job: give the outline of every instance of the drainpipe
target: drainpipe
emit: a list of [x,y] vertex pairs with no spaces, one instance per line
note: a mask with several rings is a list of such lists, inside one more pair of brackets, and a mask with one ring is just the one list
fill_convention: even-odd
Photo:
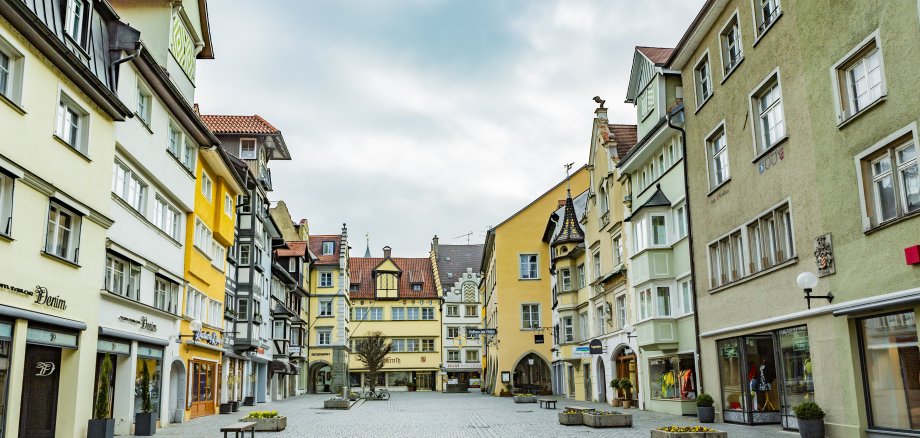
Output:
[[143,49],[143,47],[138,41],[137,47],[134,53],[127,56],[119,59],[112,62],[110,66],[110,78],[116,78],[117,67],[121,64],[132,60],[140,56]]
[[696,376],[698,381],[697,390],[697,394],[702,393],[703,382],[703,378],[701,370],[701,349],[698,307],[697,304],[697,291],[695,285],[696,271],[695,264],[691,212],[691,204],[689,198],[690,194],[689,187],[689,179],[687,169],[687,156],[686,133],[685,129],[672,123],[672,117],[679,115],[681,118],[686,117],[682,114],[684,110],[683,101],[671,111],[669,111],[667,118],[667,125],[671,128],[680,131],[681,135],[681,143],[684,171],[683,175],[685,196],[685,204],[687,219],[688,240],[691,272],[691,281],[693,293],[693,303],[695,335],[697,363],[697,371]]

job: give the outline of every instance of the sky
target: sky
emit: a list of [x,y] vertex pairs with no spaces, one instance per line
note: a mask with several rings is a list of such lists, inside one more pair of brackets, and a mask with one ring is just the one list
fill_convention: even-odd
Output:
[[335,234],[347,223],[353,257],[365,254],[365,235],[369,235],[372,255],[380,257],[384,245],[392,246],[394,257],[426,257],[434,234],[447,244],[482,243],[487,228],[498,224],[566,177],[563,165],[574,161],[577,167],[587,162],[595,95],[606,99],[611,123],[635,123],[635,109],[624,103],[634,46],[674,47],[704,0],[505,0],[387,0],[285,1],[213,0],[208,3],[215,59],[199,61],[197,99],[203,114],[258,114],[281,130],[293,160],[271,162],[274,190],[269,199],[285,201],[295,220],[308,218],[311,234]]

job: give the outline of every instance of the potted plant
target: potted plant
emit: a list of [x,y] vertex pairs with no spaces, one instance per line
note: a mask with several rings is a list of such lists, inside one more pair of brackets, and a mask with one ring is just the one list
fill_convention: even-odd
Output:
[[[254,406],[255,402],[254,400],[254,396],[251,395],[244,397],[243,404],[245,406]],[[248,380],[252,387],[254,388],[257,377],[254,372],[248,376]]]
[[619,398],[619,390],[620,386],[619,383],[619,379],[613,378],[610,382],[610,386],[613,390],[614,394],[614,398],[611,401],[611,405],[614,407],[618,407],[621,405],[621,401]]
[[100,368],[100,374],[97,393],[93,409],[93,418],[89,420],[87,435],[88,438],[112,438],[114,435],[114,419],[109,418],[109,395],[110,377],[112,369],[111,361],[108,353],[106,353]]
[[583,415],[584,409],[566,408],[564,411],[558,414],[559,423],[563,425],[583,425]]
[[628,414],[623,414],[616,411],[603,411],[592,410],[583,412],[583,423],[588,426],[597,428],[620,427],[632,427],[632,416]]
[[513,399],[515,403],[535,403],[537,402],[535,394],[526,393],[524,394],[513,395]]
[[406,383],[406,386],[409,392],[412,392],[416,391],[416,385],[415,383],[410,381]]
[[696,400],[698,415],[698,420],[702,423],[712,423],[715,421],[714,400],[709,394],[704,393],[700,393]]
[[633,386],[631,381],[627,378],[622,378],[619,382],[619,387],[624,393],[624,399],[622,402],[622,406],[625,408],[632,408],[632,403],[630,390]]
[[349,400],[352,401],[357,401],[360,397],[360,393],[355,391],[351,391],[349,394]]
[[286,427],[286,422],[287,418],[279,415],[277,411],[252,411],[241,421],[248,422],[256,422],[255,431],[283,431]]
[[156,432],[156,416],[151,402],[150,377],[147,361],[142,361],[141,380],[140,384],[141,388],[141,412],[135,414],[135,434],[139,436],[153,436]]
[[806,400],[792,409],[797,419],[800,436],[803,438],[823,438],[825,435],[825,430],[824,419],[825,413],[816,402]]
[[674,425],[670,426],[660,427],[651,430],[651,438],[728,438],[727,432],[717,430],[703,426],[679,426]]
[[229,391],[228,399],[230,404],[231,412],[237,412],[239,409],[239,401],[235,399],[236,395],[236,386],[239,382],[239,376],[235,372],[231,371],[227,378],[227,383]]

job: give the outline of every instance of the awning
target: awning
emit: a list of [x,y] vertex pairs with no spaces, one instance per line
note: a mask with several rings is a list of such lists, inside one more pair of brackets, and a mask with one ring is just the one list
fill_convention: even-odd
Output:
[[72,320],[68,319],[27,310],[4,305],[0,305],[0,315],[12,318],[21,318],[40,323],[62,327],[75,330],[86,330],[87,326],[84,322]]
[[279,360],[272,360],[270,364],[270,370],[274,373],[291,374],[291,368],[289,363]]
[[143,343],[161,346],[169,346],[169,341],[165,339],[157,338],[123,331],[101,326],[100,325],[99,330],[100,335],[137,341]]
[[901,306],[915,304],[920,302],[920,288],[908,290],[867,298],[844,304],[833,312],[834,316],[843,316]]

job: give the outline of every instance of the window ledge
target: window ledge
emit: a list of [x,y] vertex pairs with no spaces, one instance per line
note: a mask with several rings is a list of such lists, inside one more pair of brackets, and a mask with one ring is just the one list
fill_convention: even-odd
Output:
[[139,122],[145,129],[150,135],[153,135],[154,133],[151,128],[148,121],[144,120],[145,119],[136,112],[134,112],[134,116],[133,118]]
[[696,108],[694,112],[694,114],[698,113],[705,105],[708,101],[710,101],[712,97],[714,94],[714,92],[711,92]]
[[93,162],[87,155],[70,144],[56,134],[52,134],[53,138],[72,152],[89,163]]
[[539,277],[535,278],[520,278],[517,280],[522,281],[537,281],[542,279]]
[[16,240],[10,235],[0,232],[0,241],[3,241],[12,242]]
[[[776,18],[764,29],[755,37],[755,40],[752,45],[752,48],[756,47],[764,36],[769,32],[781,18],[784,14],[782,10],[780,10]],[[756,26],[759,28],[759,25]]]
[[857,112],[851,115],[837,125],[837,129],[841,129],[847,125],[852,121],[858,118],[862,115],[868,112],[875,107],[879,105],[887,100],[887,94],[881,96],[877,99],[868,105]]
[[717,293],[752,280],[796,264],[798,263],[798,256],[793,256],[793,257],[784,262],[781,263],[774,266],[749,275],[742,278],[715,288],[711,288],[708,293],[712,294]]
[[764,157],[779,147],[779,146],[787,141],[789,137],[788,134],[783,136],[762,152],[754,156],[750,163],[755,163],[759,161]]
[[79,268],[83,267],[76,262],[42,250],[41,253],[45,256],[52,259],[57,261],[75,268]]
[[913,219],[920,216],[920,210],[916,210],[918,211],[911,212],[894,219],[889,220],[873,227],[868,228],[864,230],[864,234],[868,235],[880,230],[884,229],[907,220]]
[[732,179],[731,177],[730,177],[725,180],[711,189],[710,190],[707,194],[707,197],[711,196],[721,189],[721,188],[729,183]]
[[23,108],[16,102],[4,94],[0,93],[0,101],[4,102],[21,115],[26,115],[27,113],[24,108]]
[[721,81],[720,80],[720,85],[724,84],[727,80],[730,75],[742,64],[745,58],[742,54],[740,59],[730,68],[726,71],[723,66],[723,77]]

